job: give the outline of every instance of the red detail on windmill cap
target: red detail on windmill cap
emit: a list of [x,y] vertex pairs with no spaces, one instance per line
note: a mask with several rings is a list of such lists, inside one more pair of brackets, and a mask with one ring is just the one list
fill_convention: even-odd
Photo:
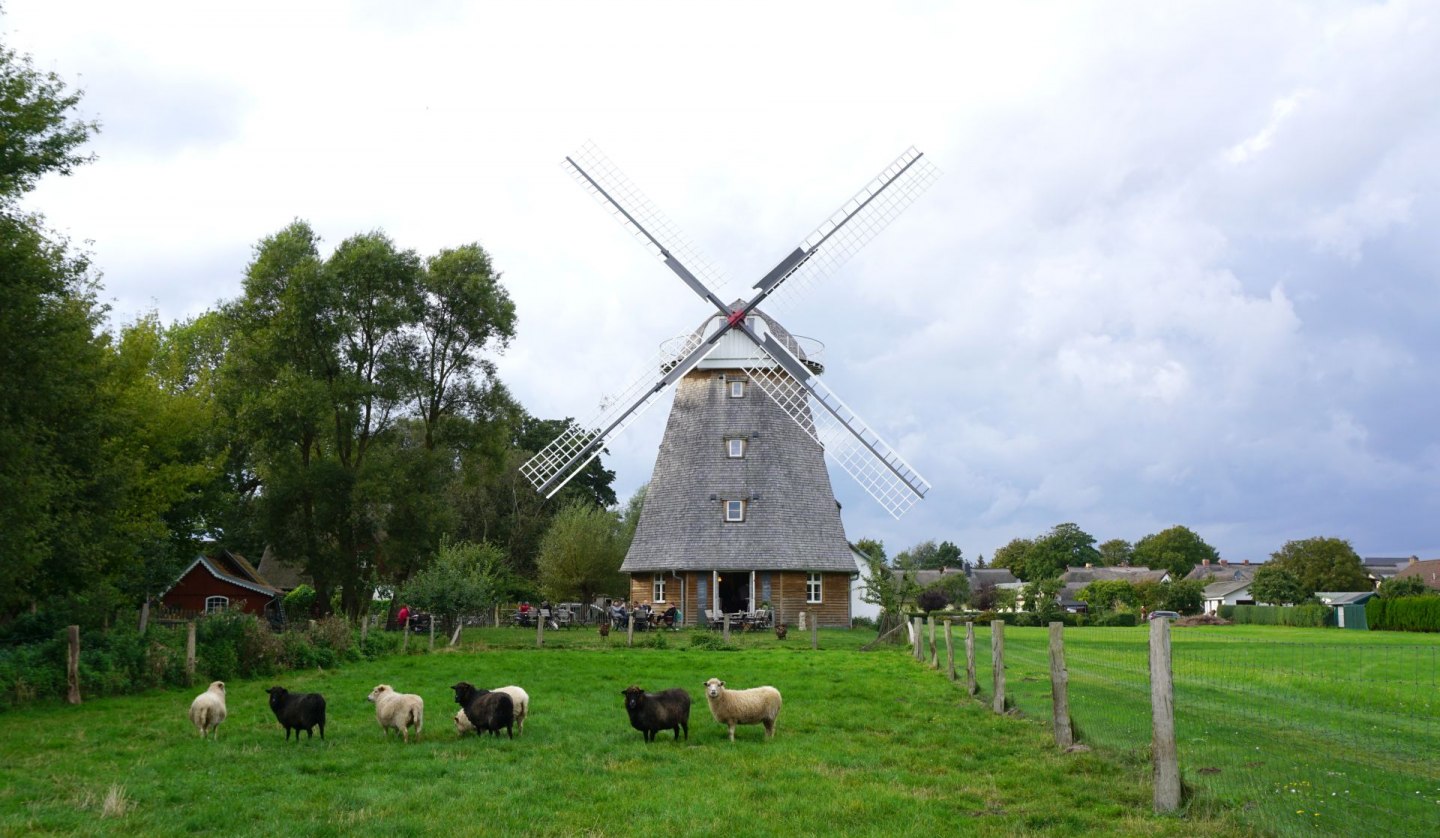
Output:
[[731,312],[728,318],[728,325],[733,328],[742,321],[745,315],[745,311],[742,309],[738,309]]

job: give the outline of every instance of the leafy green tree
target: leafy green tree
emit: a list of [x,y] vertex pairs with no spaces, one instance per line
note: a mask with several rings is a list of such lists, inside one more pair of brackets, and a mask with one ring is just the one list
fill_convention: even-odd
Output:
[[1136,565],[1169,571],[1173,580],[1180,579],[1205,560],[1217,562],[1219,558],[1218,552],[1195,533],[1186,527],[1177,525],[1157,533],[1145,536],[1135,544],[1132,560]]
[[1121,606],[1133,608],[1138,605],[1138,598],[1134,587],[1128,580],[1097,580],[1089,583],[1079,593],[1076,598],[1086,603],[1090,609],[1097,611],[1109,611]]
[[1299,582],[1307,598],[1317,591],[1365,591],[1373,589],[1360,558],[1347,540],[1330,537],[1316,537],[1308,539],[1287,542],[1282,549],[1272,554],[1272,563],[1292,573]]
[[1107,567],[1133,564],[1134,547],[1126,539],[1109,539],[1099,545],[1100,563]]
[[1159,609],[1165,597],[1165,587],[1162,583],[1151,581],[1142,581],[1132,584],[1136,601],[1143,610],[1147,612]]
[[1293,605],[1308,599],[1314,591],[1308,591],[1298,577],[1291,571],[1274,563],[1268,563],[1256,570],[1249,590],[1256,602],[1274,605]]
[[1060,577],[1068,567],[1097,563],[1100,553],[1094,548],[1095,538],[1072,523],[1062,523],[1035,539],[1015,539],[995,552],[991,564],[995,567],[1007,567],[1019,579],[1026,582]]
[[932,612],[943,609],[953,602],[945,591],[936,587],[927,587],[917,595],[916,604],[928,620]]
[[963,603],[970,597],[970,580],[963,572],[956,570],[944,574],[937,580],[926,587],[925,591],[939,591],[945,596],[946,604]]
[[992,553],[991,567],[1009,569],[1016,578],[1026,582],[1029,578],[1029,555],[1036,545],[1033,540],[1021,538],[1016,538]]
[[434,560],[407,582],[400,599],[421,610],[450,617],[457,623],[463,615],[484,614],[500,602],[513,585],[503,552],[492,545],[467,542],[453,542],[444,540]]
[[1058,598],[1063,585],[1057,577],[1037,579],[1026,584],[1023,589],[1023,594],[1026,610],[1038,614],[1047,619],[1058,616],[1060,609]]
[[74,118],[74,112],[81,98],[80,91],[70,92],[56,73],[35,71],[32,59],[0,44],[0,122],[5,130],[0,135],[0,208],[9,216],[19,196],[33,190],[40,178],[49,175],[69,175],[75,167],[92,160],[93,156],[78,151],[98,129],[98,122]]
[[1435,593],[1434,589],[1429,588],[1420,578],[1413,577],[1398,577],[1385,580],[1378,586],[1378,597],[1385,599],[1391,599],[1410,596],[1423,596]]
[[866,556],[877,557],[882,562],[888,562],[885,547],[883,541],[869,538],[862,538],[856,541],[854,545],[857,551]]
[[617,515],[609,510],[596,507],[580,499],[573,499],[554,516],[541,542],[538,558],[539,584],[543,594],[554,601],[575,597],[582,602],[591,602],[597,594],[621,592],[627,589],[624,575],[618,572],[628,545],[624,543],[621,524]]
[[865,586],[862,596],[863,601],[880,607],[881,613],[878,623],[878,638],[896,637],[890,633],[903,622],[906,606],[915,600],[920,591],[913,568],[894,567],[886,562],[883,543],[869,539],[863,539],[856,545],[867,564],[864,572]]
[[1183,615],[1196,614],[1202,610],[1204,584],[1200,580],[1178,579],[1161,585],[1162,594],[1159,604],[1162,609],[1171,610]]

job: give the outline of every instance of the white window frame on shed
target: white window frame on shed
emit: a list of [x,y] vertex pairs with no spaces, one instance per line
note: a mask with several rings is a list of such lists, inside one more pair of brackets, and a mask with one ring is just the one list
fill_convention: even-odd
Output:
[[806,604],[820,604],[823,600],[823,577],[821,573],[817,572],[807,573],[806,588]]
[[665,596],[665,577],[663,573],[655,573],[653,576],[652,589],[652,603],[662,603],[666,601]]
[[726,523],[735,523],[744,522],[745,518],[746,505],[746,501],[742,500],[726,500],[723,507],[724,513],[724,519]]
[[226,610],[229,606],[230,600],[225,596],[216,595],[207,597],[205,603],[205,613],[208,614]]
[[746,381],[742,379],[733,379],[728,381],[729,398],[742,398],[745,394]]
[[743,438],[727,438],[726,443],[727,457],[733,459],[739,459],[745,456],[747,446],[747,440]]

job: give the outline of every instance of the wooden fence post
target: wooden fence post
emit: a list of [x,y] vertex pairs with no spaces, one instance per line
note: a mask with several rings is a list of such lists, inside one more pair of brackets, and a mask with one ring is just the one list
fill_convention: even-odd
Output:
[[814,615],[810,622],[811,636],[811,642],[812,650],[818,650],[818,624],[819,622],[818,615]]
[[923,631],[922,618],[917,616],[911,619],[912,637],[912,654],[915,660],[919,661],[923,661]]
[[68,689],[67,702],[73,705],[81,704],[81,699],[78,670],[80,649],[79,625],[69,625],[68,630],[67,679]]
[[150,602],[148,598],[142,603],[139,620],[138,633],[143,636],[146,632],[148,626],[150,611]]
[[930,669],[938,669],[938,647],[936,643],[936,624],[933,615],[927,616],[930,653]]
[[545,618],[539,609],[534,610],[536,620],[536,649],[543,648],[543,639]]
[[410,617],[408,614],[401,626],[402,634],[402,654],[408,653],[408,645],[410,633]]
[[634,620],[634,615],[633,612],[628,615],[627,622],[627,646],[633,646]]
[[955,662],[952,632],[952,621],[949,617],[944,620],[944,635],[947,654],[947,664],[948,678],[953,682],[957,680],[957,674],[955,666]]
[[1063,751],[1075,744],[1068,703],[1068,672],[1066,668],[1064,655],[1063,622],[1049,622],[1049,651],[1052,694],[1052,708],[1054,736],[1057,747]]
[[993,699],[992,707],[994,712],[1001,715],[1006,711],[1005,688],[1004,655],[1004,630],[1005,624],[1003,620],[994,620],[991,625],[992,629],[991,643],[992,649]]
[[729,614],[724,614],[722,618],[722,636],[723,640],[727,645],[730,641],[730,622],[731,618]]
[[433,653],[435,642],[435,621],[436,623],[435,615],[431,614],[429,622],[429,651]]
[[360,644],[362,649],[365,647],[368,635],[368,631],[371,620],[369,614],[361,617],[361,633]]
[[1174,812],[1180,807],[1181,785],[1175,735],[1169,620],[1161,618],[1150,621],[1149,647],[1152,715],[1152,751],[1154,762],[1154,811],[1162,813]]
[[966,675],[967,679],[966,686],[967,694],[974,696],[978,694],[979,689],[976,671],[975,638],[975,630],[973,621],[966,621],[965,647],[966,657]]
[[196,625],[193,620],[187,623],[185,674],[187,686],[192,684],[196,667]]
[[464,620],[461,615],[457,615],[455,629],[450,640],[449,645],[451,647],[457,646],[464,624]]

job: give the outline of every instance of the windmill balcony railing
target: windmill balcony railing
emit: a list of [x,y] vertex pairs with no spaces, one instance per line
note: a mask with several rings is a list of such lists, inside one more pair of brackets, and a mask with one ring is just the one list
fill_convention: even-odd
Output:
[[[825,349],[824,343],[814,338],[799,335],[787,334],[781,340],[779,335],[775,335],[785,347],[799,359],[814,364],[819,364]],[[695,338],[692,332],[663,341],[660,345],[661,371],[668,371],[695,346]],[[769,362],[770,358],[758,348],[751,361]]]

